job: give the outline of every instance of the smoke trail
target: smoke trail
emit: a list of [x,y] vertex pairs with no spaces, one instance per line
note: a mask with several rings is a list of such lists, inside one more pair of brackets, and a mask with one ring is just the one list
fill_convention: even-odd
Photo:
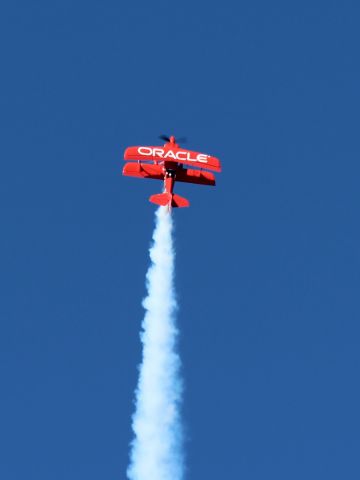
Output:
[[180,361],[175,349],[177,333],[175,322],[176,303],[173,284],[174,266],[174,254],[172,238],[172,218],[166,207],[160,207],[156,213],[156,225],[153,237],[153,244],[150,250],[151,265],[147,273],[147,296],[142,303],[146,311],[142,326],[141,338],[143,346],[143,355],[136,395],[136,408],[132,425],[135,437],[132,443],[130,465],[127,472],[129,480],[181,480],[183,475],[182,431],[179,408],[182,390],[180,374]]

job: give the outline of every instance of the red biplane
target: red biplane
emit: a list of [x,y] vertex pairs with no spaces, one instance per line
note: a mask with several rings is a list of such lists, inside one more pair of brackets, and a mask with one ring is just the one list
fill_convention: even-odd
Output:
[[[179,147],[174,136],[169,137],[161,136],[160,138],[166,141],[163,147],[153,146],[140,146],[128,147],[125,151],[123,160],[135,163],[126,163],[123,169],[123,175],[144,178],[156,179],[164,181],[164,188],[163,193],[152,195],[149,199],[151,202],[162,206],[175,207],[189,207],[189,201],[173,192],[175,181],[215,186],[215,177],[213,173],[205,171],[202,169],[211,170],[217,172],[221,172],[221,165],[219,160],[212,156],[184,149]],[[184,168],[186,166],[196,167],[197,169]]]

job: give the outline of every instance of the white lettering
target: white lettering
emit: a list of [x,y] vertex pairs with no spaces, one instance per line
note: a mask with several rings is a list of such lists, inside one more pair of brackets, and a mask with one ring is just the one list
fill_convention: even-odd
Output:
[[[164,152],[164,150],[160,148],[154,148],[153,151],[153,156],[159,156],[157,157],[163,158]],[[166,155],[165,156],[166,158]]]
[[165,154],[164,158],[168,158],[170,157],[174,159],[175,160],[177,158],[174,153],[174,152],[170,150]]
[[202,154],[198,154],[197,157],[197,161],[203,163],[207,163],[207,161],[208,155]]
[[161,148],[154,148],[148,147],[142,146],[144,147],[138,147],[138,153],[141,155],[157,157],[166,159],[168,158],[181,161],[197,162],[202,163],[207,163],[208,155],[204,154],[197,154],[196,158],[191,158],[192,152],[188,151],[179,151],[175,152],[171,150],[166,151]]
[[152,149],[149,147],[139,147],[138,149],[138,153],[141,155],[151,156],[152,154]]
[[[179,160],[186,160],[186,152],[184,151],[178,151],[176,155],[176,158]],[[185,155],[185,158],[181,156],[184,155]]]

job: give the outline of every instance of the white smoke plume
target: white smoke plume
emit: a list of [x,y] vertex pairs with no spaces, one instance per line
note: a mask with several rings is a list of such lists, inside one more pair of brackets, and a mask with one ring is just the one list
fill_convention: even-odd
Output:
[[143,355],[136,394],[136,406],[132,426],[134,433],[127,476],[131,480],[183,480],[182,426],[179,408],[182,394],[182,384],[180,374],[180,360],[176,350],[177,331],[175,320],[176,303],[173,280],[174,274],[174,251],[172,237],[172,218],[166,207],[160,207],[156,213],[156,225],[153,235],[153,244],[150,249],[151,265],[147,273],[147,296],[142,303],[146,311],[142,326],[141,338],[143,346]]

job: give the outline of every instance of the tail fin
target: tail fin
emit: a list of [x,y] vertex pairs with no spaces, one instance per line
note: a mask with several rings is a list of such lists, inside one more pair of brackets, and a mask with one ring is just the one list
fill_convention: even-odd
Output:
[[178,208],[184,207],[188,207],[190,202],[186,199],[176,194],[171,195],[171,194],[165,192],[161,194],[157,194],[153,195],[149,198],[150,202],[163,206],[180,207]]

